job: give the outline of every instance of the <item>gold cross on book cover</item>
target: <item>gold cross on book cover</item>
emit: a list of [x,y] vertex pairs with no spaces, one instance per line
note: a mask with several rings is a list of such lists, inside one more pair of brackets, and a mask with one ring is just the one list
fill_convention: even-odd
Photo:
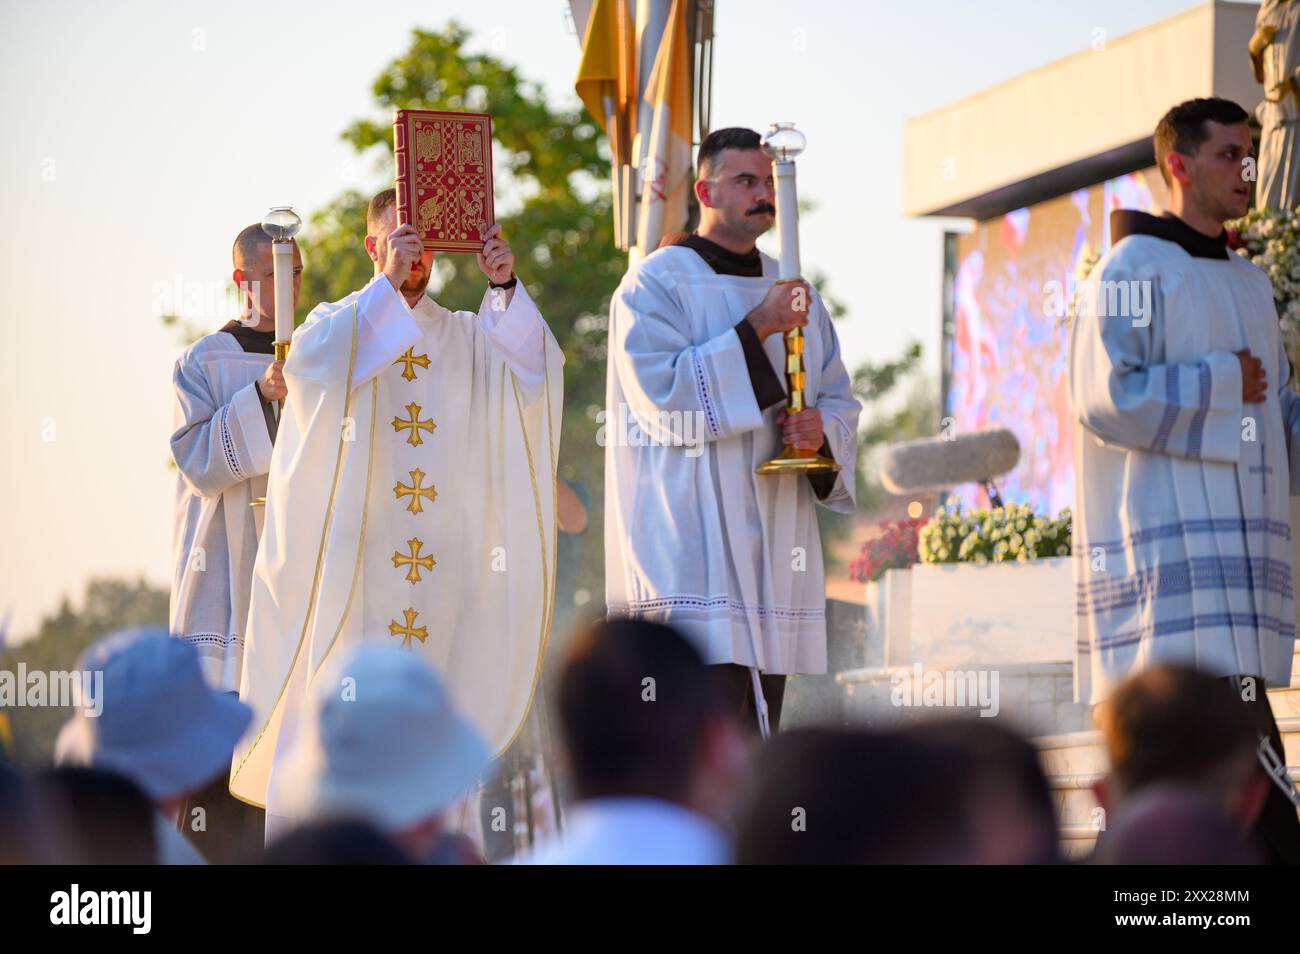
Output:
[[414,224],[425,248],[437,251],[480,252],[486,231],[494,222],[494,204],[491,149],[491,116],[483,114],[404,109],[395,111],[394,138],[398,224]]

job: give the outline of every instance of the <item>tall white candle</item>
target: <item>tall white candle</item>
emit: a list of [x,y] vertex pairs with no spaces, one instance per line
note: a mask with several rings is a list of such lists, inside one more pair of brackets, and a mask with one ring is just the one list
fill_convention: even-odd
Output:
[[801,278],[801,269],[798,228],[798,207],[794,161],[773,161],[776,215],[780,248],[779,259],[779,278],[784,280]]
[[301,219],[289,206],[280,206],[271,209],[263,219],[262,229],[272,239],[275,316],[275,341],[287,347],[294,329],[293,273],[294,269],[293,239],[301,227]]
[[275,323],[275,340],[279,342],[288,342],[291,338],[294,326],[293,287],[293,241],[272,242],[274,274]]

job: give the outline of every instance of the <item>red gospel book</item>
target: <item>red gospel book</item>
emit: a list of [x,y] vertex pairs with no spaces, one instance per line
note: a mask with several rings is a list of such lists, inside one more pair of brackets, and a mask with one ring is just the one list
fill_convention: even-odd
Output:
[[414,224],[421,237],[424,248],[438,251],[477,252],[482,249],[485,233],[494,221],[490,115],[484,114],[398,109],[394,119],[394,144],[398,224]]

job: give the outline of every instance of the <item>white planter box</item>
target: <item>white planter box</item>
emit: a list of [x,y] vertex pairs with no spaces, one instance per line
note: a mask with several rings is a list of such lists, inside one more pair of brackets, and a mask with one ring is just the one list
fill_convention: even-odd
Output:
[[864,665],[870,667],[886,666],[898,661],[910,660],[909,652],[911,612],[911,569],[888,569],[877,581],[866,583],[865,610],[867,637]]
[[932,668],[990,664],[1071,662],[1073,658],[1074,579],[1070,556],[1015,563],[985,564],[919,564],[911,568],[910,620],[908,625],[909,657],[892,660],[894,664],[920,662]]

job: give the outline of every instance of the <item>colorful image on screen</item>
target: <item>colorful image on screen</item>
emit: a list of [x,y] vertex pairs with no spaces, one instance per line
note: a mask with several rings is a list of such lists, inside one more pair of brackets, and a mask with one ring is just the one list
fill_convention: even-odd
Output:
[[[952,289],[952,329],[947,341],[951,369],[943,406],[956,434],[1003,426],[1016,434],[1022,448],[1019,466],[996,482],[1005,502],[1029,503],[1036,511],[1053,514],[1072,504],[1074,489],[1072,450],[1074,420],[1069,403],[1067,372],[1068,323],[1059,303],[1076,287],[1079,265],[1110,247],[1109,214],[1117,208],[1157,212],[1167,193],[1157,171],[1151,167],[979,223],[972,232],[957,237]],[[986,498],[977,486],[952,488],[965,506],[985,506]]]

